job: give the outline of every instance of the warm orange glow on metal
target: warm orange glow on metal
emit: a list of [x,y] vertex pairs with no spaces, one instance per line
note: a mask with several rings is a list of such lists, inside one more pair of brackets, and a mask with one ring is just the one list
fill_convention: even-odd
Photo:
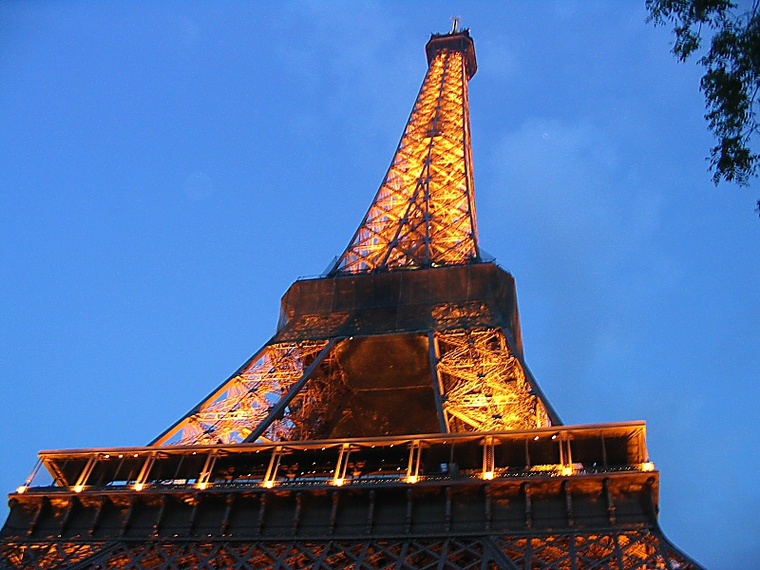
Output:
[[420,440],[413,440],[410,447],[405,480],[408,483],[413,484],[417,483],[419,479],[421,460],[423,446]]
[[[464,264],[480,261],[472,170],[468,92],[468,79],[474,72],[466,62],[473,53],[441,45],[429,61],[428,71],[388,173],[355,236],[333,270],[334,274],[364,273],[379,270],[412,269]],[[186,416],[155,441],[156,445],[225,445],[251,441],[289,441],[312,438],[337,408],[347,379],[331,346],[354,341],[352,336],[342,341],[331,339],[272,342]],[[432,334],[429,341],[437,344],[431,352],[432,384],[438,387],[437,402],[440,430],[450,432],[496,431],[542,428],[551,425],[550,415],[526,377],[526,373],[501,328],[451,329]],[[436,320],[477,318],[484,306],[437,305],[432,311]],[[317,379],[306,377],[311,364],[321,359]],[[345,462],[341,457],[334,480],[342,479]]]
[[33,485],[36,476],[43,464],[42,458],[41,457],[36,461],[35,465],[30,474],[26,479],[23,485],[19,486],[16,491],[19,495],[25,493],[28,488]]
[[[434,334],[440,353],[437,364],[437,373],[441,379],[444,399],[443,410],[448,431],[453,432],[540,428],[551,425],[547,411],[540,398],[533,394],[521,364],[510,348],[502,329],[480,329],[476,330],[451,330]],[[251,364],[200,405],[198,411],[186,417],[160,444],[197,445],[242,443],[259,423],[266,419],[273,405],[301,378],[306,368],[327,345],[328,340],[273,344],[265,348]],[[309,438],[308,427],[332,399],[326,391],[341,384],[341,372],[335,368],[327,382],[310,384],[297,410],[289,409],[286,420],[274,421],[263,436],[266,440],[277,441]],[[326,357],[326,369],[333,365],[332,354]]]
[[273,403],[288,392],[289,388],[302,377],[307,363],[329,343],[325,340],[275,344],[268,346],[240,373],[228,381],[198,407],[198,411],[188,416],[157,444],[196,445],[240,443],[252,432],[253,428],[266,418]]
[[548,414],[540,399],[532,394],[520,362],[511,352],[503,332],[498,329],[443,331],[436,335],[441,351],[438,370],[442,375],[446,400],[444,407],[450,432],[475,431],[491,431],[548,427],[550,423]]
[[345,442],[340,448],[339,455],[335,469],[332,484],[336,486],[342,486],[345,482],[348,463],[348,460],[351,453],[351,445]]
[[[157,453],[154,448],[109,449],[111,456],[121,455],[132,463],[124,466],[119,462],[105,462],[98,466],[98,483],[76,484],[90,468],[93,460],[103,457],[104,449],[40,452],[44,464],[62,491],[108,493],[149,489],[160,492],[181,488],[197,490],[254,487],[263,488],[324,485],[343,487],[393,481],[411,484],[444,478],[489,480],[522,477],[526,469],[544,476],[580,476],[597,474],[608,469],[615,473],[623,465],[640,472],[654,469],[647,453],[644,422],[596,426],[556,426],[535,429],[423,435],[410,439],[408,435],[353,438],[336,444],[335,440],[323,440],[173,447]],[[556,451],[559,442],[586,450],[584,463],[557,455],[552,462],[531,463],[531,458],[546,458]],[[403,448],[393,463],[380,470],[366,461],[366,453],[377,454],[384,448],[389,452]],[[124,468],[133,471],[141,464],[142,468],[136,480],[124,481]],[[251,465],[266,467],[263,475],[252,476]],[[31,485],[25,494],[38,494],[41,489]],[[245,465],[245,469],[230,471],[230,465]],[[206,456],[203,468],[193,459]],[[313,463],[322,466],[311,472],[307,466]],[[166,478],[167,473],[174,473],[171,479]],[[215,459],[224,457],[222,464]],[[476,455],[479,447],[482,458]]]
[[378,269],[396,269],[467,263],[479,256],[472,170],[467,73],[465,67],[465,56],[461,51],[441,50],[431,63],[408,123],[388,172],[367,214],[349,246],[336,265],[336,270],[341,273],[369,272]]

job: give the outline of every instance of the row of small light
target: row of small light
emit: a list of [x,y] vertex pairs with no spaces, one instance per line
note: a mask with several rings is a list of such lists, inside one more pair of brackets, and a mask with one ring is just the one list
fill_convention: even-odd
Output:
[[[41,459],[36,465],[32,472],[23,485],[19,486],[15,491],[19,494],[25,493],[30,486],[38,471],[42,463]],[[638,465],[641,471],[650,472],[655,470],[654,462],[648,461]],[[573,466],[566,465],[561,468],[560,472],[562,476],[570,476],[574,474],[575,470]],[[410,484],[414,484],[420,481],[420,476],[410,474],[405,477],[404,481]],[[492,480],[495,476],[495,472],[491,470],[486,470],[481,473],[481,478],[485,480]],[[330,483],[335,486],[343,486],[346,478],[336,477]],[[139,482],[132,485],[133,490],[138,491],[142,491],[146,486],[144,482]],[[209,482],[199,482],[194,486],[200,490],[204,490],[208,488],[210,484]],[[261,484],[266,488],[271,488],[275,486],[276,480],[267,480]],[[74,493],[81,493],[84,489],[84,485],[80,484],[73,487]],[[104,459],[108,459],[112,456],[106,453],[101,456]],[[551,436],[551,440],[556,440],[559,434],[556,433]],[[537,441],[541,438],[537,434],[532,440]],[[131,456],[135,458],[140,457],[137,452]],[[123,458],[125,454],[117,454],[119,459]],[[193,451],[193,456],[197,453]],[[392,443],[390,447],[394,447]],[[323,447],[322,450],[327,449]]]
[[[572,466],[562,466],[560,473],[564,476],[572,476],[575,470]],[[647,472],[654,471],[655,467],[653,462],[645,462],[640,465],[641,470]],[[492,471],[486,471],[482,473],[481,478],[485,480],[493,480],[496,474]],[[420,481],[420,477],[415,475],[411,475],[405,478],[405,483],[414,484]],[[20,486],[15,490],[19,494],[23,494],[31,486],[26,483]],[[331,484],[335,486],[343,486],[346,480],[342,478],[337,478],[332,480]],[[207,482],[200,482],[194,486],[200,490],[205,490],[211,485]],[[136,491],[142,491],[145,487],[145,483],[136,483],[131,487]],[[273,488],[277,482],[273,480],[263,482],[264,488]],[[81,493],[84,489],[84,485],[77,485],[72,488],[75,493]]]

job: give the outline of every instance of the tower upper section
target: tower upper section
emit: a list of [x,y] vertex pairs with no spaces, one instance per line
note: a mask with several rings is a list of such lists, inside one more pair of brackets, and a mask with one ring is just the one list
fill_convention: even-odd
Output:
[[542,428],[561,423],[524,363],[514,278],[492,263],[482,263],[478,244],[469,124],[468,82],[476,70],[474,46],[468,31],[456,31],[432,37],[426,45],[429,68],[391,166],[369,210],[348,247],[328,276],[296,282],[284,296],[277,333],[262,349],[190,411],[151,443],[155,445],[228,444],[261,441],[302,441],[413,434],[480,432]]
[[474,45],[468,30],[432,35],[426,46],[429,67],[405,129],[388,171],[366,215],[346,250],[333,267],[331,274],[348,274],[465,264],[480,260],[473,179],[468,90],[468,82],[477,69]]

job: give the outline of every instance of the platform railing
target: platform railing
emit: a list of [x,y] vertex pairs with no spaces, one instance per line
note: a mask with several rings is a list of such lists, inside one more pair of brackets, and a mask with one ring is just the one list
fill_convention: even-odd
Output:
[[[219,489],[291,487],[422,484],[444,481],[489,480],[522,477],[566,477],[625,471],[650,471],[654,469],[646,448],[646,426],[642,421],[600,426],[566,426],[524,431],[359,438],[323,441],[280,442],[223,446],[150,447],[105,449],[42,451],[31,474],[17,492],[71,493],[195,489]],[[52,484],[35,483],[42,466],[51,474]]]

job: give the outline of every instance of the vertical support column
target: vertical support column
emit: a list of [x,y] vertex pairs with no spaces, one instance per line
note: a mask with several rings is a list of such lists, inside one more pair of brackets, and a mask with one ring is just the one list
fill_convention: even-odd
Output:
[[413,519],[413,493],[411,488],[409,488],[406,493],[407,505],[405,519],[405,533],[409,534],[411,531]]
[[226,506],[220,530],[221,530],[222,535],[226,535],[229,529],[231,516],[235,497],[234,493],[228,493],[225,498],[226,502]]
[[257,522],[257,534],[261,534],[262,532],[266,514],[266,509],[267,495],[263,493],[260,497],[260,505]]
[[153,526],[153,535],[158,536],[160,532],[161,524],[164,516],[167,503],[167,496],[162,494],[160,501],[160,506],[158,514],[155,522]]
[[606,477],[603,482],[603,488],[606,498],[608,517],[610,524],[615,524],[616,520],[616,508],[611,487],[611,479],[608,477]]
[[[578,565],[578,556],[576,542],[577,535],[575,532],[571,532],[568,537],[569,539],[569,556],[571,565],[569,570],[579,570]],[[586,563],[582,565],[586,568]]]
[[331,534],[334,532],[335,525],[337,521],[337,517],[339,502],[339,494],[337,490],[333,492],[331,498],[332,502],[331,507],[331,511],[329,525],[329,529],[328,533]]
[[529,438],[526,437],[524,440],[525,458],[525,463],[526,461],[525,467],[530,470],[531,465],[531,461],[529,445]]
[[95,466],[97,462],[97,455],[92,455],[88,460],[85,466],[79,476],[73,488],[74,491],[78,493],[82,491],[87,483],[87,481]]
[[639,453],[643,456],[644,462],[647,463],[651,461],[648,451],[646,440],[646,426],[644,426],[638,430],[636,436],[637,441],[636,442]]
[[200,505],[202,498],[201,496],[197,496],[193,505],[188,522],[188,534],[192,535],[195,526],[195,522],[199,511]]
[[72,496],[69,501],[62,519],[58,535],[58,538],[62,538],[64,534],[68,525],[69,520],[76,505],[77,501],[76,497]]
[[94,519],[88,532],[88,536],[94,536],[95,533],[99,524],[102,513],[108,500],[107,498],[103,498],[99,500]]
[[350,445],[351,444],[345,443],[340,447],[339,455],[335,469],[332,484],[336,486],[342,486],[345,482],[348,460],[351,452]]
[[449,433],[449,420],[444,405],[444,389],[443,382],[438,367],[438,362],[440,358],[440,348],[434,332],[430,331],[428,334],[429,346],[429,354],[431,370],[433,390],[440,432],[445,433]]
[[181,454],[180,457],[178,464],[173,477],[171,479],[175,481],[180,478],[179,475],[181,471],[182,466],[186,456],[185,454]]
[[17,488],[16,492],[21,494],[25,492],[32,484],[43,463],[42,459],[39,457],[29,476],[25,480],[23,484]]
[[201,490],[205,490],[208,486],[213,470],[216,461],[218,456],[216,450],[212,449],[209,453],[203,468],[197,480],[196,487]]
[[532,558],[533,550],[533,543],[534,537],[529,535],[526,538],[525,557],[524,562],[524,566],[525,570],[532,570],[534,567]]
[[147,481],[149,477],[150,471],[155,461],[155,456],[152,452],[146,458],[135,482],[134,486],[134,490],[139,491],[143,490]]
[[483,461],[481,477],[485,480],[490,480],[494,478],[495,467],[494,438],[491,436],[486,436],[483,442]]
[[525,524],[527,528],[532,528],[533,524],[532,513],[532,502],[530,492],[529,483],[522,483],[522,490],[525,501]]
[[485,526],[486,530],[490,530],[493,516],[492,511],[492,489],[490,484],[487,484],[484,489],[485,495]]
[[369,493],[369,500],[366,531],[366,534],[371,534],[374,525],[375,515],[375,506],[376,492],[373,488]]
[[654,483],[655,483],[655,479],[652,477],[647,480],[647,484],[649,495],[653,520],[656,522],[659,514],[659,510]]
[[130,525],[131,521],[132,514],[137,500],[135,497],[132,497],[128,507],[126,510],[124,518],[121,525],[120,532],[120,536],[124,536],[128,530]]
[[419,479],[419,474],[422,448],[420,440],[413,440],[410,450],[406,474],[406,482],[411,483],[416,483]]
[[39,502],[37,508],[26,533],[28,537],[32,536],[37,526],[39,520],[44,509],[49,503],[49,497],[43,497]]
[[572,441],[571,436],[564,434],[562,436],[566,450],[565,454],[565,458],[568,466],[573,467],[574,461],[572,453]]
[[295,535],[297,534],[300,523],[303,497],[303,493],[300,491],[296,493],[295,500],[295,509],[293,518],[292,523],[292,534]]
[[575,471],[573,461],[571,442],[572,441],[567,434],[563,432],[559,436],[559,445],[560,453],[561,471],[562,475],[567,476],[572,475]]
[[570,480],[565,480],[562,484],[562,488],[565,499],[566,513],[568,521],[568,526],[574,526],[574,511],[572,499],[572,495],[570,487]]
[[276,482],[277,473],[282,457],[282,446],[276,446],[273,450],[271,458],[264,479],[262,483],[265,488],[272,488]]
[[445,507],[444,526],[445,532],[449,532],[451,528],[452,510],[452,493],[451,486],[445,486]]

